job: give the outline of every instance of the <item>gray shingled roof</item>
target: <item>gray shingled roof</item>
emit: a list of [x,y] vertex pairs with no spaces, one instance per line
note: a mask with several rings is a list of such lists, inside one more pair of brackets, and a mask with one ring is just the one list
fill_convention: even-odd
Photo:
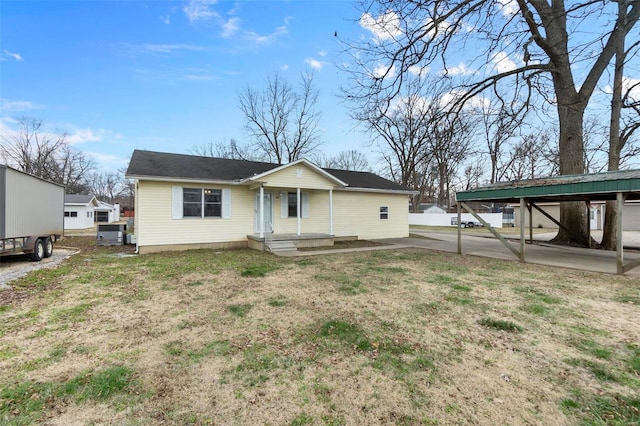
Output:
[[[282,166],[278,164],[187,155],[135,150],[126,173],[127,176],[158,178],[189,179],[221,181],[240,181]],[[408,191],[409,190],[391,181],[369,172],[361,172],[331,169],[323,169],[328,173],[348,184],[349,187],[356,188]]]
[[95,195],[73,194],[65,194],[64,201],[65,204],[86,204],[90,203],[93,199]]

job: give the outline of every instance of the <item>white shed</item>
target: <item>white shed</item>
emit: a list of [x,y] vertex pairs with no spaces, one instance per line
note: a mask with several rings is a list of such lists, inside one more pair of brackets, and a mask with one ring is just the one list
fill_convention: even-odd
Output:
[[91,195],[71,194],[65,194],[64,217],[64,229],[83,229],[92,228],[94,225],[94,218],[95,210],[99,204],[95,196]]
[[95,222],[106,223],[111,223],[116,222],[120,220],[120,207],[118,203],[112,205],[102,201],[98,201],[98,205],[95,209]]

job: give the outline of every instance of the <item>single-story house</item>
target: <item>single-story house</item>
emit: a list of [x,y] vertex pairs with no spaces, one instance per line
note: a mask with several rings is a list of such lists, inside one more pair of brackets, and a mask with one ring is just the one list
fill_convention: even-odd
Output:
[[98,202],[95,196],[91,195],[73,194],[66,194],[64,201],[64,229],[84,229],[94,227],[94,209],[98,206]]
[[109,223],[116,222],[120,220],[120,207],[118,203],[112,205],[102,201],[98,201],[98,206],[94,210],[95,214],[94,216],[95,222],[104,223]]
[[197,248],[220,248],[249,247],[269,250],[274,241],[287,239],[295,246],[332,244],[335,239],[365,239],[407,237],[409,233],[407,209],[411,191],[393,182],[371,173],[321,168],[304,159],[283,165],[278,164],[135,150],[125,176],[135,181],[135,236],[139,253]]

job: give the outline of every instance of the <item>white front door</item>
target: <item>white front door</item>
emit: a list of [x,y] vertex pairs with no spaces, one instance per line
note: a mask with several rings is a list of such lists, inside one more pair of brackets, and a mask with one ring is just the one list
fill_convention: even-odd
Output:
[[[269,232],[273,230],[273,216],[272,193],[264,192],[264,224],[265,222],[264,231]],[[261,227],[259,226],[260,218],[260,194],[258,190],[255,197],[255,233],[260,233]]]

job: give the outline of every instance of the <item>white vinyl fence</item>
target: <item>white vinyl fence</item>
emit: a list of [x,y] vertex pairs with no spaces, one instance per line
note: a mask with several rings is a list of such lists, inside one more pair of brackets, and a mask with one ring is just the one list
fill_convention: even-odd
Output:
[[[457,220],[457,214],[455,213],[434,214],[424,213],[409,213],[409,225],[443,226],[456,226]],[[503,217],[502,213],[480,213],[479,216],[493,227],[496,228],[502,228],[503,224]],[[472,215],[468,213],[462,213],[461,218],[463,222],[468,221],[478,222],[476,218]]]

